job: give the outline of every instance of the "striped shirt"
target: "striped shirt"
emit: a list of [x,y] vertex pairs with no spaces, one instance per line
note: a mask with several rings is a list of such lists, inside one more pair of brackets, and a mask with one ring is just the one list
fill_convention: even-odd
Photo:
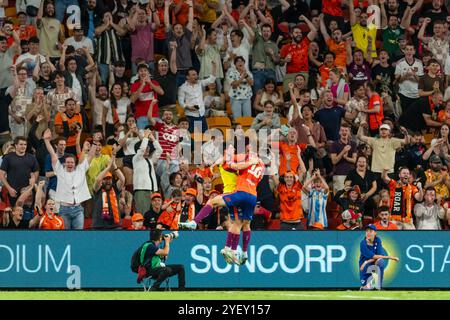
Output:
[[114,29],[110,29],[104,31],[97,39],[97,44],[96,51],[97,55],[96,59],[98,63],[107,64],[112,64],[118,61],[125,61],[122,50],[121,42],[117,34]]
[[178,128],[175,124],[170,126],[164,123],[156,122],[155,128],[158,133],[158,140],[163,150],[163,152],[160,158],[162,160],[166,160],[166,153],[169,153],[171,155],[171,159],[174,160],[179,158],[178,155],[174,149],[178,144],[179,141]]
[[325,193],[323,189],[321,190],[311,189],[309,195],[309,206],[308,225],[313,226],[317,222],[321,223],[324,227],[324,228],[328,227],[326,208],[328,196],[328,193]]

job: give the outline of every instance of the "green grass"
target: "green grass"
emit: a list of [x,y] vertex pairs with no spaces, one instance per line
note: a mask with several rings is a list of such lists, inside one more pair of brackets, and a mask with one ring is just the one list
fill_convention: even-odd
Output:
[[350,299],[359,300],[450,300],[450,291],[392,291],[370,292],[362,292],[354,290],[346,291],[207,291],[167,292],[113,291],[0,291],[0,300],[32,300],[36,299],[51,300],[160,300],[346,300]]

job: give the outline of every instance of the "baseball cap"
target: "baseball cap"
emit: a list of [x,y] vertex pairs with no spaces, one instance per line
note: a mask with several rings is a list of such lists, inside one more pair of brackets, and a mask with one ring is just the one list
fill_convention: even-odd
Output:
[[377,231],[377,229],[375,225],[371,224],[367,225],[365,228],[365,230],[370,229],[374,231]]
[[112,172],[107,172],[103,178],[104,179],[108,178],[112,178],[113,177],[111,173]]
[[358,185],[354,185],[351,189],[350,191],[354,191],[358,193],[359,195],[361,192],[361,190],[359,186]]
[[161,64],[166,63],[164,64],[168,64],[168,60],[164,58],[162,58],[158,61],[158,65]]
[[352,219],[352,213],[351,215],[350,210],[346,210],[344,211],[343,211],[341,215],[343,220],[348,220]]
[[429,162],[434,163],[442,163],[442,161],[438,155],[434,154],[430,157]]
[[382,124],[379,129],[382,130],[380,129],[384,129],[391,130],[390,126],[387,124]]
[[151,196],[152,201],[154,198],[162,198],[161,194],[156,192],[157,193],[153,193]]
[[137,212],[133,214],[132,218],[132,222],[141,221],[145,220],[144,219],[143,215],[141,213]]
[[187,194],[195,196],[197,196],[197,191],[193,188],[188,188],[186,192],[185,191],[186,196]]

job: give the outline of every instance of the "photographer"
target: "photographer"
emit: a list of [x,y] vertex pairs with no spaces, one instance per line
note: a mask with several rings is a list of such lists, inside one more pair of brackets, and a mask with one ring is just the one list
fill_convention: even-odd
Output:
[[[156,279],[150,290],[154,291],[158,290],[162,282],[171,276],[178,275],[178,286],[179,290],[185,290],[185,273],[184,266],[180,264],[166,265],[163,263],[166,260],[170,250],[170,243],[174,238],[178,237],[178,233],[175,232],[164,235],[164,240],[161,230],[152,230],[150,233],[150,240],[151,244],[147,247],[144,257],[144,265],[147,272],[147,276]],[[163,248],[160,248],[160,244],[164,241]],[[138,283],[142,280],[141,276],[138,277]]]

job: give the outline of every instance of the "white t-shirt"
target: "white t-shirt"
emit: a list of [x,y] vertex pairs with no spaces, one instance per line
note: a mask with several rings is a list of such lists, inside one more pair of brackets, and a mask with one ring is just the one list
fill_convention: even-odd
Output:
[[73,80],[72,89],[75,94],[77,100],[81,102],[79,103],[82,104],[82,89],[81,85],[79,81],[74,73],[69,74],[71,75]]
[[[122,97],[121,99],[117,101],[117,111],[120,123],[125,123],[126,119],[127,111],[128,107],[130,104],[130,99],[126,97]],[[108,109],[106,120],[106,122],[111,124],[113,123],[113,119],[111,109],[111,103],[109,99],[104,102],[104,107]]]
[[[396,76],[400,75],[401,76],[405,75],[409,70],[414,70],[419,77],[424,75],[423,69],[423,65],[421,61],[416,58],[411,66],[404,57],[397,63],[395,71]],[[399,93],[409,98],[419,98],[418,89],[418,81],[408,79],[403,81],[399,83]]]
[[[235,54],[237,56],[242,56],[245,60],[246,69],[250,71],[249,64],[249,57],[251,49],[251,46],[245,37],[244,37],[241,42],[240,46],[236,47],[236,48],[230,45],[226,54],[225,59],[226,60],[228,59],[231,53]],[[234,67],[234,61],[232,61],[231,66]]]
[[92,40],[88,38],[83,36],[83,39],[80,41],[79,42],[75,41],[74,37],[71,37],[67,39],[64,41],[64,45],[70,45],[74,47],[75,49],[76,50],[86,47],[88,50],[90,54],[94,54],[94,50]]

